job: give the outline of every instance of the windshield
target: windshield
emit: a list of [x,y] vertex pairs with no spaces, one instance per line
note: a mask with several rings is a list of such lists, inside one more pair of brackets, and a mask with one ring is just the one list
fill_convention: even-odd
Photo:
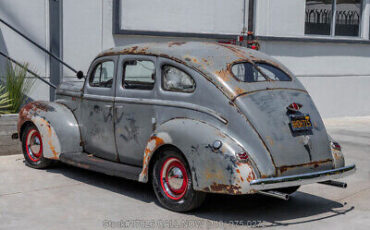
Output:
[[276,81],[291,81],[291,79],[286,73],[279,69],[269,64],[263,63],[257,63],[253,64],[249,62],[245,62],[243,63],[238,63],[233,65],[231,70],[232,70],[233,75],[240,81],[245,82],[252,82],[267,81],[271,80]]

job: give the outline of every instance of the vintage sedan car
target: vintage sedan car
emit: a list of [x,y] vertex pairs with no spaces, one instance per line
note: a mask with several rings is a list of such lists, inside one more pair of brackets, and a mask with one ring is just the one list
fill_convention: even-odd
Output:
[[346,184],[334,180],[355,172],[355,164],[346,167],[340,145],[329,137],[322,120],[309,94],[293,74],[279,62],[260,52],[232,45],[202,42],[170,42],[141,44],[111,49],[101,53],[93,60],[84,82],[64,82],[58,87],[56,102],[35,101],[24,106],[19,114],[18,131],[27,165],[36,168],[46,168],[54,159],[82,168],[152,184],[157,198],[164,207],[177,211],[188,211],[201,205],[206,193],[218,193],[234,195],[259,193],[285,199],[302,185],[313,183],[322,183],[345,188]]

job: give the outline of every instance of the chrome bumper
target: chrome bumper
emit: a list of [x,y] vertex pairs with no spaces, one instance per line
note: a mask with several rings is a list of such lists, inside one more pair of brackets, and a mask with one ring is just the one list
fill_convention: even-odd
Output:
[[316,172],[287,176],[277,177],[258,179],[251,181],[250,184],[251,188],[255,190],[266,190],[287,187],[296,186],[315,183],[325,181],[332,180],[344,177],[350,175],[356,171],[356,165],[351,165],[345,167],[334,169]]

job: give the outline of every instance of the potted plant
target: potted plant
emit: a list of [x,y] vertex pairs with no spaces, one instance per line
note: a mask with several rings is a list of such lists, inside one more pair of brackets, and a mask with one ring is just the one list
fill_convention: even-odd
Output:
[[29,93],[34,83],[34,79],[27,78],[28,63],[25,63],[23,66],[13,65],[9,63],[5,75],[2,80],[2,87],[5,92],[3,96],[5,100],[4,103],[10,103],[10,105],[4,105],[7,109],[6,113],[18,113],[21,107],[26,101]]
[[5,91],[5,87],[4,86],[0,86],[0,117],[3,114],[7,114],[11,112],[9,110],[11,106],[11,100],[9,98],[9,93]]

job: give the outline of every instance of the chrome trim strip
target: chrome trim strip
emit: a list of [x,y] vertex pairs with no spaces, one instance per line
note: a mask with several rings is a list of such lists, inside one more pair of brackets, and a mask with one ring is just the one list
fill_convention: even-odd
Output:
[[83,98],[92,100],[96,100],[106,102],[112,102],[114,101],[114,97],[110,96],[95,95],[89,94],[84,94]]
[[334,169],[317,172],[301,174],[288,176],[277,177],[258,179],[251,181],[250,184],[251,188],[257,190],[262,190],[279,188],[286,187],[301,185],[309,184],[319,182],[341,178],[350,175],[356,171],[356,165],[351,165],[345,167]]
[[206,107],[201,106],[185,102],[175,101],[166,100],[150,99],[132,98],[116,97],[115,100],[117,102],[135,104],[147,104],[161,106],[168,106],[186,109],[196,111],[207,114],[214,117],[226,125],[228,122],[222,115],[213,110]]
[[56,93],[58,95],[70,96],[75,97],[80,97],[82,96],[82,92],[71,91],[63,90],[58,89]]

